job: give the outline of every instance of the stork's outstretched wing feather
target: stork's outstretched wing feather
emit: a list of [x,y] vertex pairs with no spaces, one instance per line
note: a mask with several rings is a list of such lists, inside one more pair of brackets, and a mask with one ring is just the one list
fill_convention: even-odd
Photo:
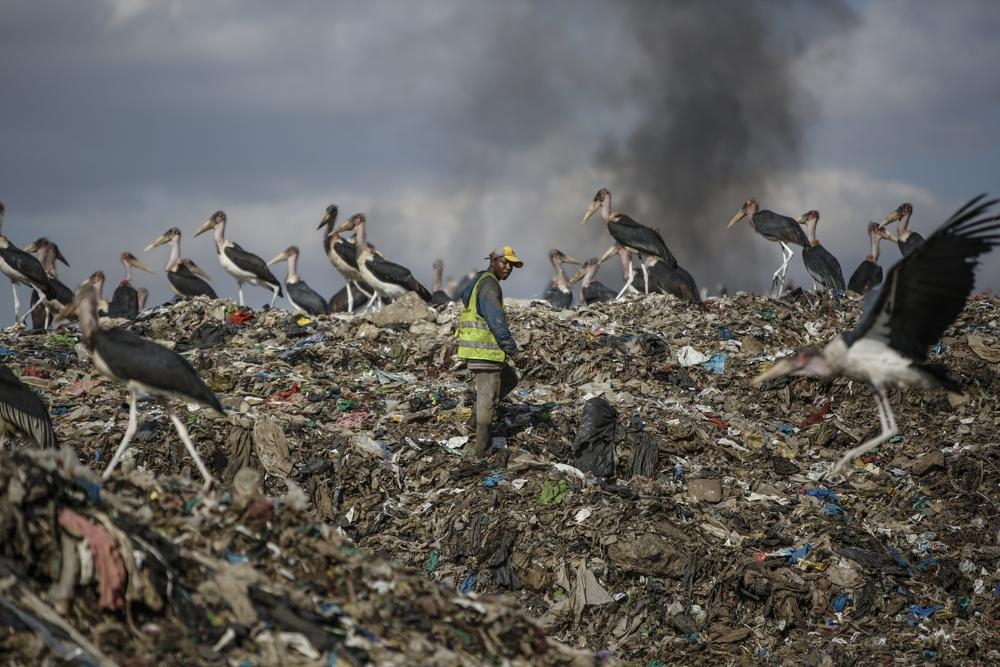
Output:
[[899,261],[889,269],[883,286],[866,307],[859,325],[845,336],[849,344],[862,337],[874,337],[917,362],[926,361],[928,348],[937,341],[958,316],[974,286],[974,272],[979,257],[1000,243],[1000,218],[991,209],[1000,199],[984,200],[985,195],[980,195],[961,207],[916,250]]

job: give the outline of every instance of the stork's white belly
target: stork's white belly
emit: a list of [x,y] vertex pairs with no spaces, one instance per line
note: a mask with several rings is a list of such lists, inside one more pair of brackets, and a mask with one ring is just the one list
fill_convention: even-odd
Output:
[[932,385],[925,373],[913,365],[912,360],[902,355],[895,350],[879,341],[863,338],[849,348],[843,370],[844,374],[854,378],[886,386],[894,385],[903,387],[918,386],[928,387]]
[[255,274],[240,267],[233,262],[223,251],[218,254],[220,263],[225,271],[241,282],[249,282],[258,286],[263,285],[259,277]]

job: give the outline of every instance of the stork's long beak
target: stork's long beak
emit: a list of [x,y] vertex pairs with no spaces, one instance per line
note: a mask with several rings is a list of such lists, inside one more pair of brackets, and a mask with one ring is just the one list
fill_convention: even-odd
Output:
[[75,316],[77,307],[75,298],[72,302],[62,308],[54,317],[52,321],[53,326],[74,316]]
[[159,237],[151,243],[144,248],[144,251],[149,251],[157,247],[166,243],[170,240],[168,236],[164,234]]
[[289,256],[287,250],[280,253],[266,263],[269,266],[287,260]]
[[331,230],[331,231],[327,236],[331,237],[338,234],[355,229],[355,222],[349,220]]
[[807,224],[807,218],[805,213],[795,220],[800,224],[803,225]]
[[70,267],[70,265],[61,252],[57,247],[56,250],[56,259],[57,261],[61,261],[65,266]]
[[791,374],[802,367],[801,363],[797,357],[787,357],[777,361],[766,371],[753,378],[751,382],[752,386],[759,386],[768,381]]
[[741,208],[732,218],[726,227],[726,229],[729,229],[745,217],[746,213],[745,209]]
[[586,273],[585,269],[581,267],[581,268],[576,271],[568,280],[569,284],[571,285],[582,280]]
[[883,228],[888,225],[899,220],[901,216],[897,210],[890,213],[883,221],[880,225]]
[[317,227],[317,230],[322,228],[328,224],[331,218],[331,214],[327,212],[324,215],[321,221]]
[[569,256],[562,253],[561,258],[561,262],[564,264],[580,265],[581,263],[577,260]]
[[896,243],[899,241],[898,236],[890,231],[880,226],[879,229],[879,234],[884,238]]
[[153,273],[153,271],[144,263],[140,260],[136,259],[131,259],[130,263],[133,268],[139,269],[149,273]]
[[612,257],[618,254],[618,249],[617,245],[612,245],[598,260],[598,265],[603,264],[607,260]]
[[194,236],[197,236],[209,230],[214,228],[215,224],[214,220],[210,218],[198,229]]
[[39,246],[37,242],[34,242],[29,245],[24,247],[22,250],[27,253],[32,253],[38,250]]
[[600,201],[593,201],[581,220],[581,224],[585,223],[592,217],[595,212],[599,210],[602,204]]

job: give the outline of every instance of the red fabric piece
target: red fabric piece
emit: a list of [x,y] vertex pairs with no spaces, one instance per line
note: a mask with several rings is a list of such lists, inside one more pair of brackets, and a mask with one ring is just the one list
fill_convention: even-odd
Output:
[[127,578],[127,573],[113,538],[103,526],[92,522],[85,517],[68,509],[64,508],[59,510],[58,521],[60,526],[73,536],[86,538],[95,560],[95,569],[99,584],[99,603],[101,608],[117,610],[124,606],[124,591]]
[[813,425],[822,421],[829,412],[830,410],[831,402],[827,401],[814,413],[803,420],[800,427],[805,428]]
[[34,368],[26,368],[22,370],[21,376],[25,376],[41,378],[45,377],[40,369]]
[[289,400],[292,396],[296,394],[300,391],[299,387],[297,383],[293,383],[290,389],[282,391],[276,392],[273,396],[273,401],[285,401]]
[[727,423],[716,417],[709,414],[704,414],[705,419],[718,427],[723,430],[726,430],[728,427]]
[[229,314],[228,321],[234,324],[241,325],[251,321],[254,317],[253,311],[249,310],[237,310]]

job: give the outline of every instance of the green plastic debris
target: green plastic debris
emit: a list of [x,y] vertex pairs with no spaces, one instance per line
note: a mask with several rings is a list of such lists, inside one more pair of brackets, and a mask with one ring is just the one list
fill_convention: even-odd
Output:
[[553,480],[547,480],[544,484],[539,498],[539,502],[544,505],[555,504],[561,503],[564,497],[572,490],[568,483],[561,479],[557,481]]
[[46,339],[44,343],[45,347],[73,347],[77,341],[74,337],[57,334],[50,334]]
[[425,570],[429,573],[433,572],[436,568],[439,562],[440,557],[440,553],[441,553],[439,549],[434,549],[430,555],[425,566]]

